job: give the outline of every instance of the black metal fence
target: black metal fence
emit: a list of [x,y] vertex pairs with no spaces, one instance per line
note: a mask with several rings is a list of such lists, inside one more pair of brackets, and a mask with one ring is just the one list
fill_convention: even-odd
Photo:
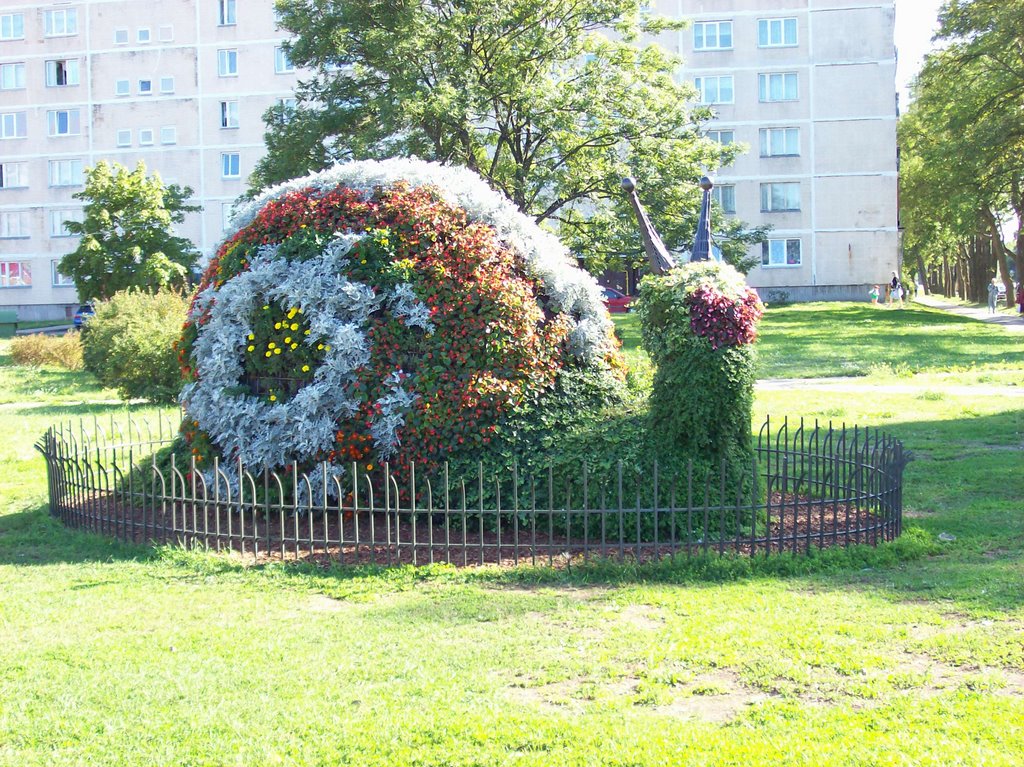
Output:
[[451,467],[444,465],[427,476],[415,466],[322,465],[306,474],[296,468],[252,474],[239,466],[178,464],[157,452],[171,443],[175,430],[169,421],[100,425],[62,424],[49,429],[36,446],[46,459],[51,513],[68,526],[141,543],[152,542],[230,551],[259,560],[272,557],[380,564],[445,562],[463,565],[537,563],[556,564],[595,557],[643,560],[708,553],[770,554],[893,540],[902,530],[902,474],[907,458],[900,442],[875,430],[782,422],[776,427],[768,419],[758,432],[752,464],[743,471],[687,466],[670,475],[654,460],[647,466],[546,466],[487,473],[481,464],[467,476],[451,477]]

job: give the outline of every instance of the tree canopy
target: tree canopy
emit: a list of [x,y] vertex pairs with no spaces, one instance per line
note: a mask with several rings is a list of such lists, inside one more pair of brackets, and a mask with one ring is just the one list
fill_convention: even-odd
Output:
[[[250,180],[255,189],[328,166],[337,160],[410,156],[463,165],[475,170],[537,222],[551,226],[591,269],[630,266],[645,261],[637,229],[619,182],[624,175],[639,178],[641,197],[669,247],[680,251],[692,239],[700,197],[698,181],[703,172],[729,162],[741,147],[723,146],[703,136],[703,126],[712,115],[709,108],[695,105],[696,91],[676,78],[679,60],[657,45],[634,45],[637,36],[679,26],[642,14],[639,0],[365,0],[277,0],[280,24],[296,36],[287,48],[290,61],[315,73],[300,85],[298,109],[279,107],[268,113],[267,154]],[[722,223],[715,230],[731,232],[725,248],[728,258],[745,257],[751,235],[739,225]]]
[[60,272],[72,278],[83,300],[106,299],[122,289],[137,288],[149,291],[184,285],[200,254],[188,239],[174,235],[174,225],[182,222],[186,213],[201,209],[186,202],[193,194],[191,188],[174,185],[165,186],[157,173],[150,176],[144,163],[140,161],[134,170],[102,161],[88,171],[84,190],[73,196],[85,202],[83,222],[67,222],[67,232],[81,237],[77,249],[63,258],[59,265]]
[[[929,55],[913,89],[915,99],[900,125],[901,169],[901,220],[905,230],[905,246],[928,272],[945,272],[947,288],[980,301],[998,264],[1010,297],[1013,293],[1009,275],[1009,259],[1024,262],[1024,3],[1001,0],[948,0],[941,10],[937,49]],[[1003,242],[1003,224],[1015,220],[1017,232],[1013,249]]]

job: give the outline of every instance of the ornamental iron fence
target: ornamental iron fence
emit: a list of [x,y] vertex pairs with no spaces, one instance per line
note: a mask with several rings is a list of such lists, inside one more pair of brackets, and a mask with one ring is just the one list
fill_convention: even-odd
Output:
[[593,557],[644,560],[711,553],[744,555],[809,552],[813,549],[893,540],[902,529],[902,472],[909,457],[899,441],[874,429],[765,420],[757,435],[750,464],[738,471],[721,463],[716,467],[687,465],[669,473],[654,459],[648,464],[512,466],[500,472],[486,471],[483,465],[437,468],[428,475],[414,464],[322,464],[307,473],[294,466],[254,474],[237,465],[179,465],[168,451],[177,429],[162,417],[156,426],[145,420],[109,426],[64,423],[50,428],[35,446],[46,458],[50,511],[67,526],[136,542],[211,548],[261,560],[269,558],[328,560],[349,564],[453,563],[463,565],[542,563],[556,565]]

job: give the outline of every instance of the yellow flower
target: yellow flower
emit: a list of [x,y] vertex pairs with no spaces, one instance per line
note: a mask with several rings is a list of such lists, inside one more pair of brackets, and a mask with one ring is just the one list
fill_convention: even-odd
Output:
[[297,309],[295,308],[291,308],[288,313],[288,319],[292,319],[295,315],[297,313]]
[[251,332],[248,336],[248,340],[254,340],[254,334],[251,334]]
[[318,350],[322,350],[324,349],[324,345],[322,344],[318,344],[317,348]]
[[276,395],[271,394],[269,398],[270,401],[273,402],[277,400]]
[[268,310],[269,309],[269,305],[263,305],[262,309],[264,310]]
[[310,329],[306,329],[303,334],[308,336],[310,333]]
[[275,329],[281,329],[282,325],[282,323],[280,322],[276,322],[274,326]]
[[273,342],[270,342],[268,345],[268,349],[269,349],[273,350],[276,346],[277,345]]
[[265,351],[265,357],[269,357],[273,354],[272,353],[271,351],[267,351],[266,353]]
[[290,330],[294,331],[298,330],[299,326],[297,323],[292,323],[290,326]]
[[254,347],[255,348],[252,344],[247,347],[247,351],[250,352],[254,351]]
[[309,372],[310,368],[310,366],[308,365],[304,365],[302,368],[302,372]]
[[297,348],[298,344],[296,343],[292,343],[290,348],[293,350]]
[[284,342],[287,343],[291,343],[291,337],[289,336],[287,337],[285,337]]
[[324,345],[324,350],[326,351],[330,351],[331,349],[330,345]]
[[276,348],[275,350],[274,348],[274,355],[282,353],[280,348]]

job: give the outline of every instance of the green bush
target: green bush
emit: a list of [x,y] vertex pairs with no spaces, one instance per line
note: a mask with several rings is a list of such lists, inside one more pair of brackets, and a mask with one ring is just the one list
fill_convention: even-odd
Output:
[[125,291],[95,305],[95,315],[85,324],[82,334],[85,367],[96,375],[103,385],[115,388],[124,399],[140,398],[156,402],[174,401],[182,385],[181,372],[173,345],[178,338],[187,313],[188,300],[180,294],[166,291],[153,294],[139,291]]
[[83,353],[81,341],[77,333],[69,332],[61,336],[52,336],[41,334],[34,334],[16,337],[12,340],[10,350],[13,361],[18,365],[39,366],[53,365],[75,371],[83,368]]
[[763,310],[756,294],[746,285],[742,276],[729,266],[708,261],[684,265],[663,276],[643,279],[638,307],[643,343],[656,367],[649,409],[648,438],[669,470],[681,471],[691,460],[697,472],[716,471],[724,464],[727,476],[725,487],[734,488],[746,481],[752,456],[750,425],[753,397],[756,324]]

